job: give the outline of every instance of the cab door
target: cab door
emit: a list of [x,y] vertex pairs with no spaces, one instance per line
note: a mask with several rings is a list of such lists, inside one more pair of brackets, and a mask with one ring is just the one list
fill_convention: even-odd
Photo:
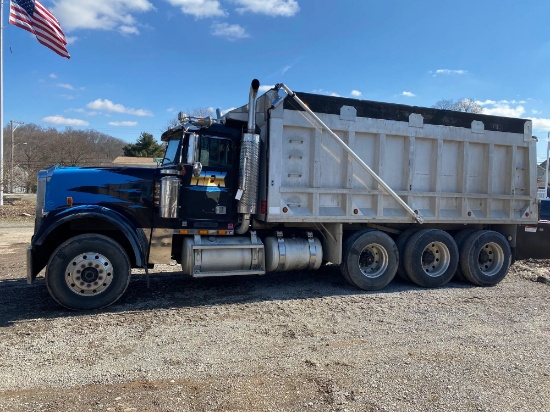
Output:
[[234,196],[235,191],[234,186],[236,181],[235,172],[236,153],[233,141],[229,138],[204,135],[199,136],[197,159],[203,167],[199,176],[194,176],[192,166],[187,166],[181,193],[181,218],[186,221],[189,228],[227,228],[227,222],[234,221],[236,214]]

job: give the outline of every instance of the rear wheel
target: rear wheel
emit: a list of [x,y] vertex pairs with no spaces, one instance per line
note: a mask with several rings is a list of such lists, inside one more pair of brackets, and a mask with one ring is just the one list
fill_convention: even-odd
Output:
[[466,239],[460,256],[461,268],[466,278],[475,285],[482,286],[492,286],[498,284],[506,275],[511,264],[511,249],[505,237],[500,233],[492,231],[479,231],[472,234]]
[[441,230],[433,229],[426,229],[419,231],[412,236],[407,243],[403,257],[405,270],[412,281],[417,284],[424,287],[438,287],[444,285],[450,281],[456,270],[458,262],[458,252],[457,247],[453,239],[448,233]]
[[109,237],[97,234],[86,234],[73,237],[62,244],[54,251],[47,266],[46,275],[46,284],[51,295],[58,303],[67,308],[75,310],[97,309],[108,306],[120,298],[127,288],[130,278],[130,262],[124,249],[115,241]]
[[[466,239],[468,237],[476,231],[472,229],[464,229],[459,232],[453,237],[457,246],[459,255],[460,258],[462,252],[463,246]],[[466,282],[467,280],[464,275],[461,267],[460,262],[457,266],[457,269],[454,276],[454,280],[462,282]]]
[[397,248],[393,240],[385,233],[378,231],[366,231],[355,235],[349,238],[346,242],[343,253],[343,261],[341,265],[341,270],[345,279],[351,284],[365,290],[377,290],[386,286],[393,278],[397,270],[398,260],[398,255]]
[[399,262],[397,272],[398,276],[402,279],[410,282],[411,280],[407,274],[404,266],[404,262],[403,257],[405,248],[408,241],[419,229],[411,228],[402,232],[398,237],[396,241],[396,245],[398,250],[399,256]]

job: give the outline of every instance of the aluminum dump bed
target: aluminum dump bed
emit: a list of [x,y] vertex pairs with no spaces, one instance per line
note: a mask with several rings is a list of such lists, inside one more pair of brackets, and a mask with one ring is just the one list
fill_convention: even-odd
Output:
[[[296,93],[298,97],[364,162],[426,223],[442,223],[523,224],[537,221],[536,180],[536,140],[532,137],[530,120],[508,118],[302,93]],[[261,219],[270,222],[335,222],[407,223],[416,222],[415,218],[390,194],[322,127],[289,95],[279,107],[270,109],[277,96],[274,90],[258,98],[257,122],[261,132],[264,154],[260,199],[263,203]],[[246,109],[241,107],[226,117],[238,119]]]

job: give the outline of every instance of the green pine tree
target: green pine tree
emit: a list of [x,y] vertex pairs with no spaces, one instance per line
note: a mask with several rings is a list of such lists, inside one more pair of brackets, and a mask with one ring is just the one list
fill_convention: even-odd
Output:
[[137,140],[135,144],[129,144],[124,146],[123,149],[124,156],[133,157],[163,157],[165,149],[163,145],[156,142],[152,134],[146,132],[142,132]]

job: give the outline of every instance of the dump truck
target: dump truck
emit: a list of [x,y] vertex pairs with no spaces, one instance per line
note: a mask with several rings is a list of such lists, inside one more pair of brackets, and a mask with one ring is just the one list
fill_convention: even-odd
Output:
[[180,263],[182,274],[193,278],[267,274],[285,271],[304,272],[329,264],[337,266],[348,283],[366,291],[382,289],[397,276],[426,288],[443,286],[455,276],[479,286],[493,286],[505,277],[518,249],[518,230],[524,236],[538,226],[536,139],[532,135],[532,121],[526,120],[295,92],[282,83],[258,97],[259,81],[253,80],[246,104],[214,119],[179,115],[180,125],[164,132],[161,138],[167,149],[158,167],[52,167],[39,173],[35,229],[27,254],[27,276],[30,284],[44,267],[47,290],[58,303],[69,309],[98,309],[119,300],[129,284],[132,268],[153,269],[155,264]]

